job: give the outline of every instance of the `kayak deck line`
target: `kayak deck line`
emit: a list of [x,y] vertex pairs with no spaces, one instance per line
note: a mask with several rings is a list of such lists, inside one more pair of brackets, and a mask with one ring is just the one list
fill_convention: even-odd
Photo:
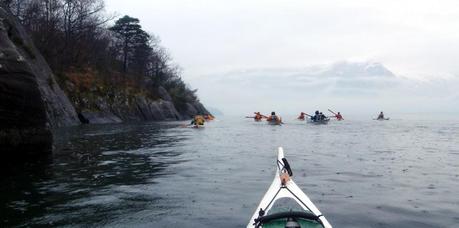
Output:
[[[307,226],[315,227],[332,228],[332,227],[325,217],[317,208],[303,191],[294,182],[290,177],[284,184],[281,179],[283,175],[292,176],[292,172],[289,164],[284,157],[283,149],[279,146],[278,153],[278,158],[276,162],[277,168],[276,174],[272,183],[259,204],[256,211],[251,218],[246,228],[251,228],[262,227],[265,225],[268,227],[285,227],[280,224],[283,223],[288,222],[292,219],[302,224],[307,222]],[[277,200],[285,198],[288,199],[293,199],[296,204],[300,206],[302,210],[300,211],[285,210],[277,213],[270,213],[270,211]]]

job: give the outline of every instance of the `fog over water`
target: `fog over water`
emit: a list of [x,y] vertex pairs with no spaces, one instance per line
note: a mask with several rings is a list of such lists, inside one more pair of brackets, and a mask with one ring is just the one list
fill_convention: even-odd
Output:
[[286,114],[294,114],[304,111],[310,113],[317,109],[324,110],[330,108],[350,114],[375,114],[381,110],[397,114],[417,112],[440,113],[458,111],[459,103],[459,80],[455,78],[438,78],[426,80],[415,79],[399,76],[392,72],[380,63],[370,62],[338,62],[333,64],[315,65],[302,68],[253,69],[201,77],[195,85],[199,85],[199,92],[203,101],[213,107],[217,107],[227,114],[231,115],[246,114],[256,111],[268,112],[274,110]]

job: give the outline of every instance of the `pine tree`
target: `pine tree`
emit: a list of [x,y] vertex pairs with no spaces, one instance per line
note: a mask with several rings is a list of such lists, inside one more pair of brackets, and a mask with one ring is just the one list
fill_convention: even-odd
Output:
[[139,19],[131,17],[126,15],[116,21],[114,26],[109,29],[114,32],[118,38],[120,42],[120,52],[122,59],[123,64],[122,69],[124,73],[128,73],[128,68],[134,59],[135,54],[141,52],[140,50],[141,48],[148,49],[149,45],[150,35],[144,31],[139,23]]

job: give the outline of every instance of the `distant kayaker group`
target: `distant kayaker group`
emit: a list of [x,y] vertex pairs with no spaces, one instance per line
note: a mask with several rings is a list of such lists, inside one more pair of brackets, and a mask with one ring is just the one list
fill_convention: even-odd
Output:
[[[334,115],[326,116],[322,111],[316,110],[313,115],[303,112],[302,111],[296,119],[302,121],[307,121],[311,123],[322,124],[326,124],[330,121],[331,117],[339,121],[345,120],[340,112],[335,112],[330,109],[327,110]],[[254,112],[254,116],[246,116],[246,118],[250,118],[257,122],[265,120],[271,125],[280,125],[284,124],[281,117],[273,111],[270,115],[264,115],[260,112]],[[203,127],[205,123],[213,120],[216,118],[210,114],[205,114],[203,115],[195,115],[191,122],[188,126],[196,128]],[[389,120],[389,118],[385,117],[383,112],[381,111],[378,116],[373,120]]]
[[301,112],[299,117],[296,119],[301,120],[306,120],[305,116],[311,117],[308,119],[313,122],[328,121],[329,121],[330,118],[335,118],[340,121],[343,120],[344,120],[340,112],[336,113],[330,110],[328,110],[334,114],[333,116],[327,116],[318,110],[317,109],[314,113],[314,115],[310,115],[306,113],[302,112]]
[[[314,115],[310,115],[304,112],[301,112],[297,119],[302,121],[307,120],[311,122],[328,122],[331,118],[335,118],[340,121],[344,119],[339,111],[336,113],[329,109],[330,112],[333,113],[333,116],[327,116],[318,110],[314,112]],[[264,118],[270,124],[279,125],[283,124],[282,119],[280,116],[276,115],[277,114],[273,111],[270,116],[268,116],[264,115],[259,112],[254,112],[255,116],[246,116],[246,118],[252,118],[256,121],[258,122],[263,120]],[[305,117],[310,117],[308,118]]]
[[[326,115],[322,112],[318,110],[315,111],[313,116],[305,112],[301,112],[297,118],[297,120],[303,121],[307,120],[308,122],[315,123],[322,123],[326,124],[332,118],[336,119],[336,120],[340,121],[345,120],[340,112],[334,112],[333,110],[329,109],[328,110],[329,112],[333,114],[334,115],[328,116]],[[270,116],[268,116],[264,115],[259,112],[254,112],[254,116],[246,116],[246,118],[252,118],[257,122],[262,121],[264,118],[270,124],[280,125],[283,124],[282,119],[280,116],[276,115],[277,114],[273,111]],[[390,119],[385,117],[383,112],[381,111],[377,118],[374,120],[388,120]]]

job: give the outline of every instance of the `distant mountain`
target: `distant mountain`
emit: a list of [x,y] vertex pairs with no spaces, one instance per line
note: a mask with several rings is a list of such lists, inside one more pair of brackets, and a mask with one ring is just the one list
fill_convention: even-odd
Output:
[[402,109],[421,110],[442,109],[449,110],[453,107],[458,107],[459,97],[459,78],[441,79],[433,77],[429,80],[419,80],[399,76],[392,72],[382,64],[377,62],[338,62],[333,64],[321,65],[315,65],[299,68],[266,68],[235,71],[214,75],[210,75],[199,81],[200,91],[206,97],[208,102],[212,104],[218,104],[226,114],[230,115],[244,113],[250,113],[256,110],[287,112],[294,113],[305,110],[315,110],[319,108],[325,109],[329,107],[334,107],[342,111],[351,110],[361,112],[365,110],[379,111],[386,110],[390,107],[394,110]]
[[370,95],[382,89],[395,87],[400,82],[399,78],[382,64],[375,62],[343,62],[345,61],[327,65],[315,65],[302,68],[276,68],[254,69],[230,72],[212,79],[218,84],[231,85],[239,88],[244,87],[253,90],[259,89],[268,90],[277,90],[281,89],[285,92],[286,89],[295,91],[299,90],[311,93],[323,93],[323,92],[339,94],[361,94]]
[[270,77],[274,76],[277,77],[281,76],[292,77],[345,77],[349,78],[360,77],[368,77],[391,78],[396,76],[382,64],[377,62],[352,62],[342,61],[327,65],[314,65],[298,68],[263,68],[242,70],[229,72],[223,75],[226,78],[240,78],[240,76],[249,77],[258,77],[256,76]]
[[331,76],[359,77],[392,77],[396,76],[393,73],[380,63],[374,62],[339,62],[334,64],[326,71],[324,75]]

